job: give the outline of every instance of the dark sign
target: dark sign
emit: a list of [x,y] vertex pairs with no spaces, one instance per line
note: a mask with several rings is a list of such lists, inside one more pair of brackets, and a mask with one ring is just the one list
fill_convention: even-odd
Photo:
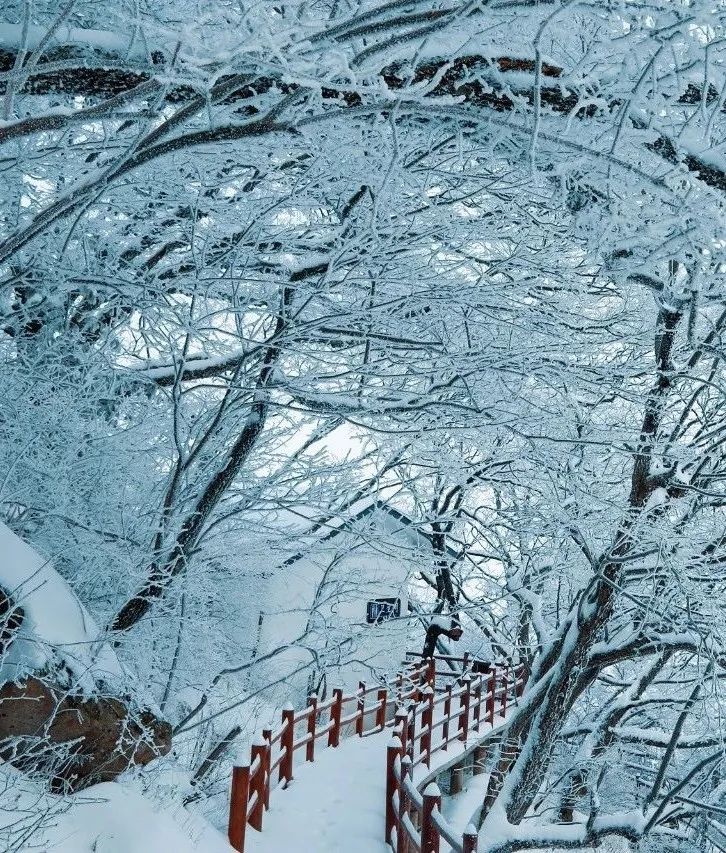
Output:
[[400,598],[379,598],[368,602],[367,607],[367,623],[374,624],[382,621],[400,616],[401,612],[401,602]]

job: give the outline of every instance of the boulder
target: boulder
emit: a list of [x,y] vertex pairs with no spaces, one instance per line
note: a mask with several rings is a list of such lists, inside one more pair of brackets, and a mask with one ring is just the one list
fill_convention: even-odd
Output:
[[110,696],[87,697],[68,694],[67,690],[55,687],[44,678],[29,676],[19,683],[6,683],[0,687],[0,757],[26,772],[47,777],[53,790],[76,791],[98,782],[111,781],[132,766],[144,765],[153,759],[169,752],[171,745],[171,726],[147,709],[134,709],[130,701]]
[[169,751],[171,744],[171,726],[133,697],[129,680],[114,651],[72,589],[48,560],[0,522],[0,757],[20,770],[47,778],[54,789],[76,791],[98,782],[111,781],[130,767],[143,765]]

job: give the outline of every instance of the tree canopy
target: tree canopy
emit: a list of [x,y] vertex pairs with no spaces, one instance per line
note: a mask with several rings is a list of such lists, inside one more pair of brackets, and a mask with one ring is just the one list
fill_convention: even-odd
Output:
[[[129,673],[168,712],[191,769],[214,795],[207,757],[239,733],[239,699],[274,688],[276,650],[259,650],[254,640],[264,552],[275,551],[283,574],[294,535],[278,521],[296,514],[322,530],[363,497],[384,494],[430,536],[432,557],[412,567],[412,626],[444,611],[458,614],[486,653],[525,661],[529,678],[520,708],[508,723],[480,821],[491,852],[559,846],[586,849],[613,833],[658,851],[694,843],[723,804],[722,682],[726,657],[723,414],[724,240],[726,88],[723,8],[700,0],[634,0],[628,3],[513,0],[292,0],[288,2],[11,0],[0,23],[0,358],[0,499],[5,522],[58,556],[57,566],[114,643]],[[298,640],[317,672],[351,651],[350,639],[311,630]],[[215,725],[197,730],[212,705]]]

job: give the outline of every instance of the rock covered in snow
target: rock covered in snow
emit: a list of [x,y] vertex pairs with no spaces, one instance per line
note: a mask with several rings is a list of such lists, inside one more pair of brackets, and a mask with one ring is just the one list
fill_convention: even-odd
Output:
[[97,626],[64,579],[54,568],[51,561],[40,554],[0,521],[0,592],[6,600],[5,613],[0,612],[0,639],[4,639],[2,657],[0,661],[0,682],[18,679],[30,672],[66,667],[72,682],[68,687],[94,695],[99,683],[120,686],[123,680],[123,671],[111,646],[100,638]]
[[77,790],[97,782],[112,780],[132,766],[142,765],[171,750],[171,726],[147,708],[139,707],[129,696],[123,695],[124,673],[114,652],[72,590],[47,560],[0,522],[0,757],[19,769],[46,777],[54,788]]
[[111,696],[98,696],[91,698],[71,694],[45,679],[30,676],[19,683],[7,682],[0,686],[0,756],[17,768],[49,778],[53,789],[77,791],[91,784],[114,780],[131,767],[144,765],[156,758],[169,752],[171,745],[171,726],[147,709],[136,709],[125,700]]

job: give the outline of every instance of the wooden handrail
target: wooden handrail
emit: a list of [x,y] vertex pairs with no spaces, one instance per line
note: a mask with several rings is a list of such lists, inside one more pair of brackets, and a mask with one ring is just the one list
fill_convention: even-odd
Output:
[[432,820],[439,835],[442,838],[449,844],[453,851],[460,853],[463,849],[463,839],[458,837],[446,820],[442,813],[437,809],[432,815]]
[[[496,724],[495,713],[504,716],[518,701],[524,685],[523,665],[498,667],[472,677],[466,673],[459,686],[447,685],[445,692],[433,701],[434,708],[444,707],[440,719],[429,721],[430,698],[397,716],[394,726],[394,739],[388,747],[386,786],[386,840],[394,853],[417,851],[435,852],[440,849],[440,839],[444,839],[455,853],[478,853],[478,835],[470,824],[462,835],[458,835],[444,818],[436,801],[436,791],[414,795],[410,777],[400,769],[406,761],[412,769],[421,764],[430,765],[431,756],[458,741],[466,743],[473,731],[479,732],[483,723],[488,721],[492,727]],[[417,716],[421,718],[422,728],[415,734]],[[441,738],[434,737],[441,728]],[[402,801],[406,807],[401,811]]]
[[[413,783],[412,770],[421,763],[430,768],[432,756],[456,743],[467,744],[473,732],[480,732],[483,721],[494,727],[498,715],[504,716],[518,702],[525,684],[524,665],[492,664],[465,657],[439,656],[418,663],[406,660],[392,687],[359,683],[358,689],[349,695],[336,688],[331,698],[321,701],[312,693],[304,709],[284,708],[279,728],[263,730],[263,739],[252,746],[250,764],[233,769],[228,835],[233,849],[244,852],[246,823],[261,831],[264,811],[268,809],[272,775],[279,767],[279,780],[285,787],[293,778],[294,755],[305,746],[305,761],[314,762],[316,740],[327,736],[329,746],[336,748],[352,726],[358,736],[364,735],[366,717],[374,718],[373,731],[382,731],[389,723],[394,725],[394,738],[388,748],[386,767],[386,840],[394,853],[437,853],[441,837],[458,853],[477,853],[476,831],[469,827],[462,837],[457,836],[440,812],[440,796],[432,789],[422,795]],[[463,663],[463,673],[436,670],[438,661]],[[436,676],[449,677],[449,683],[436,694]],[[355,702],[355,710],[344,714],[344,705]],[[375,701],[366,704],[366,697],[376,693]],[[419,653],[407,653],[407,657],[422,658]]]
[[307,720],[313,712],[313,708],[309,706],[295,713],[293,722],[296,724],[303,720]]
[[332,697],[319,703],[318,708],[319,713],[325,712],[331,708],[334,701]]

